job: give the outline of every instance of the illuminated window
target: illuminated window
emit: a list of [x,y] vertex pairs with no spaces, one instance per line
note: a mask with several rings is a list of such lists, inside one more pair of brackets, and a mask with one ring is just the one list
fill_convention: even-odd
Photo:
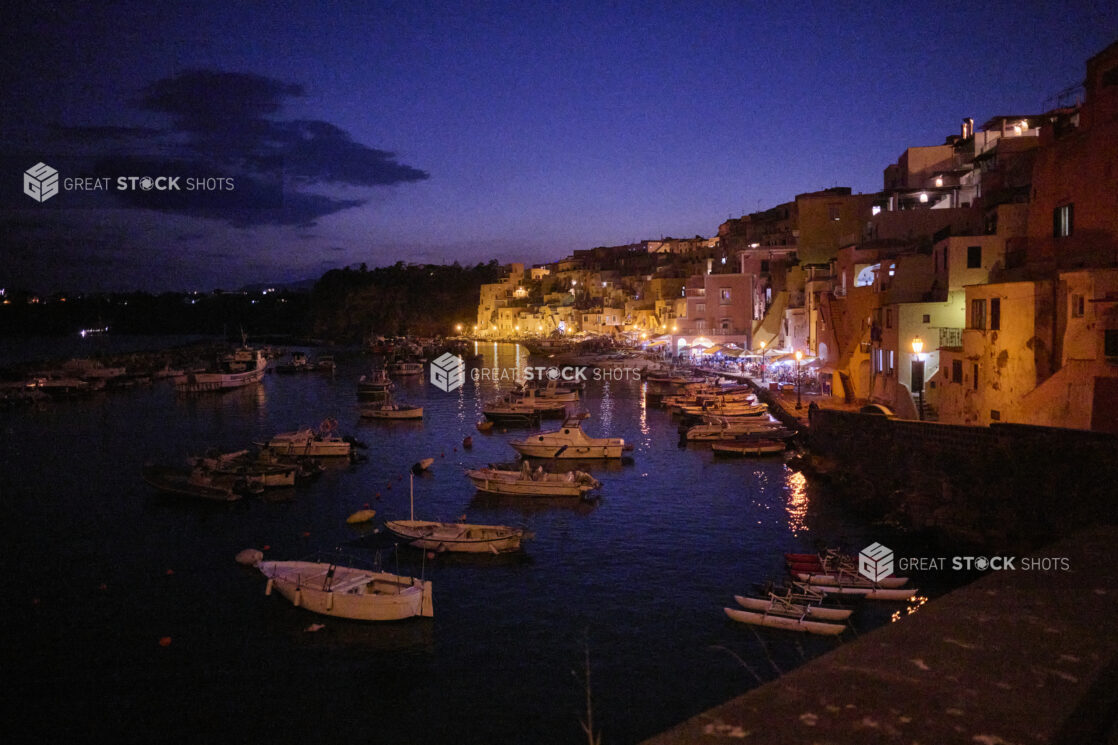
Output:
[[731,300],[731,288],[721,288],[720,293],[722,303],[729,303]]
[[1055,238],[1068,237],[1072,235],[1073,229],[1073,204],[1067,204],[1056,208],[1053,213],[1053,234]]
[[840,221],[840,205],[836,204],[828,205],[829,215],[829,219],[833,221]]
[[882,211],[882,207],[879,205],[873,205],[871,209],[871,215],[876,216]]

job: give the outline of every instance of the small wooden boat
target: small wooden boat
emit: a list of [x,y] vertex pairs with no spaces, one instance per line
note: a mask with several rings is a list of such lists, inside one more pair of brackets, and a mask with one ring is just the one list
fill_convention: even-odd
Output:
[[841,624],[807,620],[803,618],[790,617],[785,615],[779,615],[728,608],[723,609],[728,617],[736,621],[753,625],[833,636],[841,634],[847,627]]
[[684,438],[688,441],[719,441],[732,440],[751,435],[763,436],[763,433],[782,432],[786,429],[780,422],[768,420],[754,420],[729,422],[724,419],[717,423],[695,425],[684,430]]
[[353,443],[349,440],[332,433],[332,429],[324,426],[317,431],[307,428],[292,432],[280,433],[273,436],[263,445],[266,449],[284,455],[319,457],[344,457],[351,456],[353,451]]
[[143,468],[142,477],[146,483],[163,492],[207,500],[225,502],[238,500],[242,497],[235,488],[236,482],[232,478],[215,476],[203,468],[195,468],[187,471],[161,466],[150,465]]
[[600,488],[601,484],[589,474],[581,471],[572,471],[564,473],[546,473],[540,468],[533,472],[525,461],[520,471],[501,470],[493,468],[467,470],[466,475],[479,491],[503,495],[563,497],[580,497],[595,489]]
[[256,566],[267,579],[265,594],[270,595],[275,589],[295,606],[323,615],[356,620],[373,621],[395,621],[417,616],[433,617],[432,582],[410,577],[397,575],[382,571],[343,566],[334,563],[303,561],[261,561]]
[[419,362],[411,362],[397,361],[388,366],[387,370],[390,375],[400,377],[423,375],[423,364]]
[[490,420],[480,421],[476,423],[476,428],[481,432],[487,432],[493,429],[494,425],[494,422]]
[[423,407],[395,401],[390,398],[381,403],[360,405],[359,414],[361,418],[388,420],[415,420],[423,418]]
[[754,456],[777,455],[785,452],[786,446],[784,442],[777,440],[758,439],[753,441],[727,441],[713,442],[711,448],[715,455],[728,456]]
[[394,388],[394,384],[388,375],[387,371],[382,368],[377,368],[370,375],[361,377],[358,381],[357,385],[358,397],[379,397],[385,395]]
[[414,547],[441,552],[486,553],[496,554],[519,550],[526,531],[506,526],[420,520],[414,519],[414,489],[411,493],[411,517],[407,520],[386,521],[385,526],[391,533]]
[[411,469],[413,473],[418,475],[420,473],[427,470],[434,462],[434,458],[429,457],[421,460],[414,464]]

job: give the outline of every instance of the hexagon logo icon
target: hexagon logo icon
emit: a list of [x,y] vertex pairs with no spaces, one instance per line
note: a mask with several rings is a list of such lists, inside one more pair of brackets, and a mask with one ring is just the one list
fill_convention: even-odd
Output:
[[430,382],[439,389],[448,392],[454,391],[463,385],[465,377],[465,364],[462,357],[447,352],[435,359],[430,365]]
[[861,551],[858,560],[858,569],[860,574],[873,582],[877,582],[892,574],[894,567],[894,556],[892,550],[879,543],[875,542]]
[[24,172],[23,183],[23,190],[25,194],[40,203],[47,200],[59,192],[58,177],[58,171],[43,162],[39,162]]

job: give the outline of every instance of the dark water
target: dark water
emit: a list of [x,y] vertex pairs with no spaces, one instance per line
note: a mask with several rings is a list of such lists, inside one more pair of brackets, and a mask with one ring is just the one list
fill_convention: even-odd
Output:
[[[747,627],[727,620],[721,609],[755,582],[780,573],[782,550],[810,550],[816,537],[860,547],[873,532],[844,514],[828,495],[777,460],[716,461],[705,447],[680,448],[674,422],[661,409],[645,408],[639,382],[591,383],[582,407],[593,415],[585,427],[593,435],[622,436],[636,444],[632,464],[590,468],[605,486],[593,507],[488,499],[475,495],[462,467],[513,459],[509,440],[524,430],[478,434],[481,399],[496,392],[491,382],[446,394],[418,378],[400,386],[399,397],[424,403],[423,423],[358,423],[354,382],[371,364],[356,354],[340,357],[337,375],[267,376],[263,386],[220,394],[179,399],[166,384],[34,409],[0,412],[5,677],[20,712],[16,732],[32,726],[41,742],[85,741],[103,735],[119,742],[571,743],[585,741],[578,719],[585,715],[584,658],[589,650],[595,725],[607,743],[635,743],[830,649],[840,641]],[[269,558],[292,559],[347,543],[350,554],[371,558],[345,517],[368,503],[385,519],[408,514],[408,466],[424,457],[436,458],[429,475],[415,480],[416,517],[527,525],[536,533],[523,556],[424,559],[420,552],[403,552],[386,565],[433,579],[435,618],[374,626],[316,617],[264,592],[263,578],[233,560],[243,547],[267,548]],[[215,505],[168,499],[139,480],[144,461],[178,464],[209,447],[239,449],[274,432],[316,424],[328,415],[369,445],[367,463],[333,466],[319,481],[271,500]],[[515,347],[486,345],[486,365],[528,363]],[[891,606],[856,613],[856,633],[888,621]],[[473,435],[473,450],[462,450],[465,435]],[[304,630],[317,621],[326,627],[315,634]]]

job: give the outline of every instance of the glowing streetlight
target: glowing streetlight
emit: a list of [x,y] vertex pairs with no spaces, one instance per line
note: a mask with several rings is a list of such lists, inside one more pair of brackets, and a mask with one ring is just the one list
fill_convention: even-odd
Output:
[[924,343],[918,336],[913,338],[911,345],[914,357],[911,364],[911,389],[918,397],[918,419],[923,420],[924,399],[923,395],[924,389],[924,381],[925,365],[924,361],[921,357],[921,353],[923,349]]

